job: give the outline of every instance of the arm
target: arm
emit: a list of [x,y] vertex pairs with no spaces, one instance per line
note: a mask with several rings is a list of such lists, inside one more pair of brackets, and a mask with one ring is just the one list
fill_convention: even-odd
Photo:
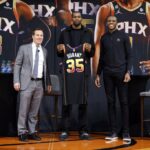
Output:
[[46,49],[46,54],[47,52],[46,57],[46,82],[47,92],[50,93],[52,88],[51,86],[51,82],[49,69],[48,58],[48,54]]
[[[140,67],[139,65],[140,69],[142,67],[144,67],[147,71],[150,76],[150,60],[144,60],[139,63]],[[148,1],[147,4],[147,12],[146,13],[149,25],[150,27],[150,4]]]
[[102,39],[101,37],[100,45],[101,49],[100,53],[100,57],[98,65],[96,79],[95,78],[95,83],[96,87],[99,87],[97,88],[101,87],[101,73],[103,69],[104,61],[103,63],[104,53],[104,48],[102,40]]
[[124,35],[125,39],[124,44],[126,52],[127,64],[127,71],[125,72],[130,72],[133,60],[133,56],[131,48],[131,44],[130,43],[129,38],[125,33],[125,37]]
[[52,26],[57,26],[61,24],[59,24],[60,22],[61,19],[61,22],[68,26],[71,25],[72,21],[72,17],[71,12],[69,9],[69,0],[56,0],[55,2],[57,3],[55,4],[57,9],[57,11],[56,16],[50,16],[49,19],[49,25]]
[[[142,67],[144,67],[147,71],[150,76],[150,60],[144,60],[140,62],[139,65],[140,69]],[[146,13],[149,25],[150,27],[150,4],[148,1],[147,4],[147,12]]]
[[146,8],[147,6],[146,10],[146,14],[149,25],[150,27],[150,1],[148,2],[146,2]]
[[[49,75],[50,75],[49,67],[48,58],[48,52],[46,55],[46,77],[47,85],[51,85],[51,80]],[[47,53],[47,50],[46,51]]]
[[85,36],[89,37],[89,42],[88,43],[84,43],[83,46],[83,50],[85,51],[85,55],[90,58],[91,57],[93,57],[95,52],[95,48],[93,36],[92,32],[89,30],[87,31],[87,35]]
[[59,57],[63,57],[65,52],[64,38],[65,31],[62,31],[60,35],[59,40],[57,46],[57,56]]
[[71,25],[72,20],[72,16],[70,11],[69,8],[69,0],[57,0],[58,14],[61,20],[62,19],[64,23],[64,24],[68,26]]
[[56,7],[57,5],[58,10],[65,10],[69,11],[69,0],[59,0],[55,1],[57,2]]
[[51,37],[51,32],[48,26],[43,20],[36,16],[35,15],[35,14],[31,7],[27,4],[21,1],[17,0],[16,5],[16,9],[18,16],[20,25],[19,23],[20,29],[22,28],[24,31],[24,33],[23,37],[20,37],[20,45],[31,42],[32,38],[31,40],[31,31],[36,27],[34,26],[42,28],[44,32],[44,37],[43,46],[46,46],[49,41]]
[[92,74],[95,75],[97,70],[98,65],[100,56],[100,40],[105,31],[105,23],[107,18],[110,14],[110,7],[109,3],[105,5],[104,5],[101,7],[100,8],[98,11],[96,19],[95,34],[94,38],[95,48],[95,54],[92,60]]
[[103,69],[104,62],[103,61],[104,55],[104,51],[103,40],[101,38],[100,45],[101,49],[100,53],[99,64],[98,62],[97,75],[100,76],[101,76],[101,73]]
[[125,33],[125,37],[124,35],[125,39],[124,43],[126,52],[127,64],[127,68],[124,78],[124,82],[129,82],[131,80],[130,73],[132,62],[133,57],[132,56],[131,45],[129,39],[129,38]]
[[35,14],[31,7],[27,4],[22,1],[18,0],[16,2],[16,8],[19,18],[22,16],[28,21],[32,20],[32,19],[35,15]]
[[13,77],[14,87],[16,91],[19,91],[20,89],[20,73],[22,65],[23,59],[23,50],[22,45],[19,49],[15,62],[14,67],[14,73]]

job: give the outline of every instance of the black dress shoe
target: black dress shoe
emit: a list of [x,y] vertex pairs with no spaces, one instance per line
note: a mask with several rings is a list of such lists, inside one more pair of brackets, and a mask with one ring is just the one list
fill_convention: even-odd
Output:
[[29,139],[39,141],[41,140],[41,137],[36,133],[31,133],[33,134],[29,134]]
[[90,134],[89,136],[88,132],[80,132],[79,135],[80,139],[83,140],[89,140],[90,138]]
[[28,135],[26,134],[23,134],[19,135],[19,140],[23,142],[27,142],[28,140]]
[[67,139],[69,135],[68,136],[68,132],[62,132],[59,137],[61,141],[66,140]]

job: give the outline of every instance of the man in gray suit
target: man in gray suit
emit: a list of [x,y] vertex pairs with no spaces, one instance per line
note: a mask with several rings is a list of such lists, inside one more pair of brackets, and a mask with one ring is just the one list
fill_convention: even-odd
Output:
[[18,132],[19,140],[22,141],[28,141],[28,139],[37,140],[41,140],[41,139],[38,135],[36,129],[37,120],[37,116],[42,98],[43,96],[43,91],[46,90],[49,94],[51,90],[51,83],[47,64],[47,51],[43,46],[42,48],[41,44],[43,40],[43,31],[39,28],[38,28],[33,31],[32,36],[33,41],[32,43],[20,46],[16,59],[14,67],[14,86],[15,90],[20,92],[20,102],[18,120]]

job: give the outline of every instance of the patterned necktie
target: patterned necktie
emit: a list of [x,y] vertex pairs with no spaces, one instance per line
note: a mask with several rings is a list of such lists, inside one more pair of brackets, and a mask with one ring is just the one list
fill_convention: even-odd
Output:
[[38,70],[39,56],[39,51],[37,47],[36,51],[34,63],[33,74],[33,78],[37,78],[38,74]]

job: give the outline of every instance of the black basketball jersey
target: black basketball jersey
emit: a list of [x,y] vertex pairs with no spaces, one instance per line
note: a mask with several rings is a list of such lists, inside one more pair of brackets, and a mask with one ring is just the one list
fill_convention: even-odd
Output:
[[76,74],[84,72],[84,58],[83,47],[84,46],[80,45],[76,47],[71,47],[71,46],[67,44],[66,47],[66,53],[64,58],[65,62],[66,73],[69,74]]
[[14,14],[13,7],[13,0],[10,0],[5,2],[1,4],[0,5],[0,35],[2,39],[2,52],[0,56],[0,64],[2,60],[14,60],[16,55],[17,36],[18,26],[17,21]]
[[66,52],[64,58],[65,82],[65,89],[66,99],[64,99],[64,103],[67,104],[84,104],[85,102],[85,75],[84,77],[85,69],[85,61],[84,56],[83,47],[84,46],[80,45],[76,47],[71,47],[70,45],[66,45]]
[[111,12],[117,17],[118,21],[118,27],[117,25],[118,30],[121,30],[128,34],[130,39],[133,55],[133,63],[132,67],[131,72],[133,75],[144,75],[148,74],[144,71],[146,70],[141,70],[139,67],[139,62],[143,60],[147,60],[150,59],[150,47],[149,43],[150,37],[150,30],[148,21],[147,16],[147,8],[148,2],[144,2],[136,8],[132,9],[128,9],[123,7],[120,5],[115,1],[111,3],[114,10],[114,12]]

